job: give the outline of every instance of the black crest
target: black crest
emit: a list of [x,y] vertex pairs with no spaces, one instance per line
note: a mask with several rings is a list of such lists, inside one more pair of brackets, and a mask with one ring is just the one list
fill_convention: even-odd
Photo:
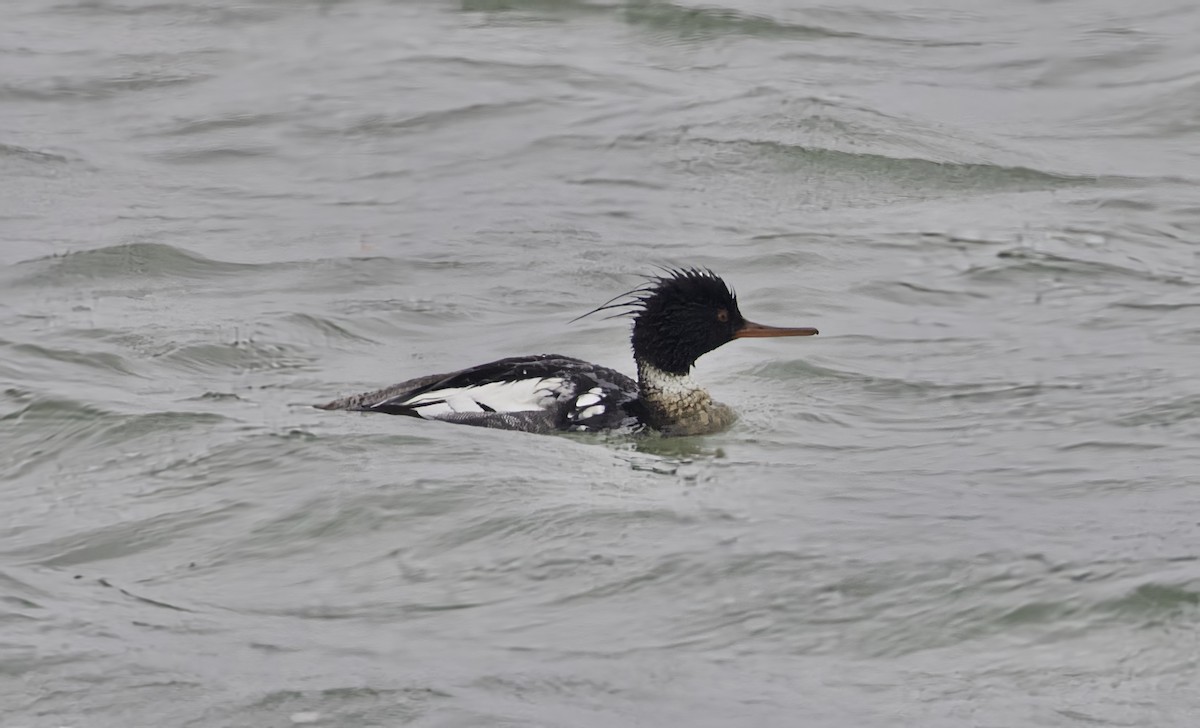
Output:
[[745,322],[738,309],[736,296],[722,279],[709,269],[665,269],[664,275],[650,277],[644,285],[614,298],[584,316],[601,311],[623,309],[612,316],[630,316],[634,319],[632,343],[635,358],[666,372],[685,375],[700,356],[732,340],[735,333]]

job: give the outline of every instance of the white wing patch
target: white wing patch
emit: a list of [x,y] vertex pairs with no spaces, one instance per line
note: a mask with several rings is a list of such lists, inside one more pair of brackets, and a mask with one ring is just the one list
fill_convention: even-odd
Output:
[[580,396],[576,399],[575,406],[580,409],[599,403],[601,399],[601,395],[591,392],[589,392]]
[[432,419],[452,413],[466,413],[539,411],[552,405],[560,398],[571,393],[563,390],[564,378],[549,377],[486,383],[468,387],[452,388],[428,391],[397,403],[411,407],[423,418]]
[[602,414],[606,411],[606,406],[602,403],[604,395],[603,388],[595,387],[577,397],[572,410],[569,414],[569,418],[575,422]]
[[605,407],[602,405],[594,405],[581,411],[577,414],[578,419],[586,419],[601,414],[605,411]]

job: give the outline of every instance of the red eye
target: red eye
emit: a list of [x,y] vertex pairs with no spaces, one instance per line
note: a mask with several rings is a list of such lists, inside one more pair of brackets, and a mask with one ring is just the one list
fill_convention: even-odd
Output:
[[719,309],[717,313],[717,320],[722,323],[725,323],[729,321],[729,312],[725,309]]

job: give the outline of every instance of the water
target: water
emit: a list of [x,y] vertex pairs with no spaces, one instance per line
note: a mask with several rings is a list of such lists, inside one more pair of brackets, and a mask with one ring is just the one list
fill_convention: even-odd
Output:
[[[1195,725],[1200,613],[1200,383],[1195,374],[1200,335],[1200,10],[1191,2],[988,2],[710,5],[477,0],[468,2],[8,0],[0,12],[0,482],[0,703],[4,726],[994,726]],[[302,405],[507,355],[556,351],[632,371],[622,322],[571,318],[629,287],[656,265],[707,265],[728,278],[752,320],[821,328],[816,339],[739,341],[703,358],[695,375],[743,417],[722,435],[676,440],[547,437],[311,410]]]

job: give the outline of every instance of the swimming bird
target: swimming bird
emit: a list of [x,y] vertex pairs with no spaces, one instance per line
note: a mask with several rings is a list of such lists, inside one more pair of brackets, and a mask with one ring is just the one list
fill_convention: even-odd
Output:
[[637,382],[618,371],[566,356],[547,354],[507,358],[449,373],[424,376],[382,389],[335,400],[317,408],[403,415],[462,424],[539,433],[653,429],[667,435],[696,435],[717,432],[729,427],[737,418],[732,409],[718,402],[689,375],[697,358],[737,338],[809,336],[819,334],[816,328],[783,328],[752,323],[740,314],[735,294],[719,276],[707,269],[666,269],[663,275],[649,277],[646,283],[584,314],[618,310],[612,317],[629,315],[633,320],[631,343],[637,370]]

